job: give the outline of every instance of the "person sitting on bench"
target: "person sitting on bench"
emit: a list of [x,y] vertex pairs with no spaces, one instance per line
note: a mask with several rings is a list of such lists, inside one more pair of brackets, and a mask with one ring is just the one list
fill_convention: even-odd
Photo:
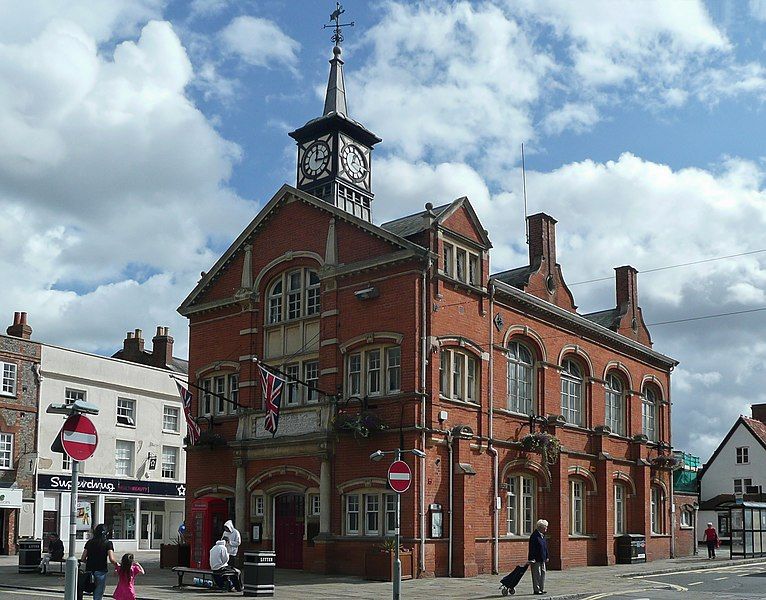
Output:
[[39,566],[40,573],[45,574],[47,573],[49,561],[60,562],[64,560],[64,545],[57,533],[51,533],[49,536],[48,552],[43,556]]
[[242,585],[240,579],[240,571],[228,564],[229,555],[226,549],[226,540],[222,538],[211,548],[209,555],[210,568],[213,572],[213,578],[217,588],[229,591],[235,589],[242,592]]

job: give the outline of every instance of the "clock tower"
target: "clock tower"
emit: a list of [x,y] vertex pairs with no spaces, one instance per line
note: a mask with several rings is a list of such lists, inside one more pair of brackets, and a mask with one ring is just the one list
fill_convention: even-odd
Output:
[[333,48],[333,58],[329,61],[331,66],[322,116],[311,120],[301,127],[289,134],[298,144],[297,166],[297,187],[366,221],[371,222],[371,206],[373,198],[371,187],[371,162],[373,146],[382,140],[348,116],[343,70],[342,50],[338,43],[342,40],[336,21],[336,35],[332,37],[336,44]]

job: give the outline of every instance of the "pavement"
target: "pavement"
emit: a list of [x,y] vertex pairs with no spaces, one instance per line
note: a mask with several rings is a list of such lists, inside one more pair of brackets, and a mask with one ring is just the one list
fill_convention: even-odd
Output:
[[[672,590],[673,586],[662,575],[688,571],[698,573],[711,569],[720,569],[731,565],[766,564],[764,559],[732,560],[723,556],[713,560],[698,556],[628,565],[600,566],[575,568],[564,571],[549,571],[546,580],[550,600],[581,600],[600,594],[628,594],[639,587],[643,589]],[[326,600],[333,599],[378,600],[392,595],[392,583],[374,582],[351,576],[324,576],[298,571],[277,569],[275,574],[276,588],[275,597],[284,600]],[[432,600],[439,597],[455,599],[485,599],[501,597],[499,583],[500,575],[482,575],[472,578],[426,578],[402,582],[401,599]],[[136,585],[137,596],[141,600],[201,600],[207,597],[243,597],[235,592],[229,593],[194,587],[174,588],[177,579],[172,571],[159,569],[159,552],[143,551],[136,553],[136,558],[145,567],[146,575],[138,577]],[[63,598],[64,577],[56,574],[43,575],[18,573],[18,557],[3,555],[0,559],[0,600],[23,600],[34,598]],[[526,575],[516,590],[516,597],[532,596],[531,578]],[[110,597],[116,584],[116,577],[109,576],[106,597]]]

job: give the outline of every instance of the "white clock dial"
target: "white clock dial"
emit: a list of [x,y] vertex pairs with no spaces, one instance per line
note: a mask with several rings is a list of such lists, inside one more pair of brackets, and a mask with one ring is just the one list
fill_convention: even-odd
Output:
[[341,156],[342,163],[345,170],[353,181],[360,181],[367,175],[367,167],[364,155],[360,149],[356,146],[349,144],[342,149]]
[[305,176],[311,178],[315,178],[327,168],[330,158],[330,149],[327,143],[323,141],[316,141],[305,151],[301,163],[301,168]]

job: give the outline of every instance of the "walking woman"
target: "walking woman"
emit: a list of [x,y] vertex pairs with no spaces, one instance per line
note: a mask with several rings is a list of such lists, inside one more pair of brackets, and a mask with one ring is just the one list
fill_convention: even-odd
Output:
[[[85,577],[91,577],[87,574],[92,573],[94,585],[93,596],[94,600],[102,600],[106,584],[106,579],[108,571],[107,560],[114,566],[118,565],[114,552],[114,548],[112,542],[107,539],[107,533],[103,524],[98,524],[93,532],[93,537],[86,542],[82,556],[81,561],[85,562]],[[83,587],[78,585],[78,598],[81,600]]]
[[708,558],[713,560],[716,556],[715,551],[720,544],[720,543],[716,529],[713,526],[712,522],[707,522],[707,529],[705,530],[703,538],[708,550]]

